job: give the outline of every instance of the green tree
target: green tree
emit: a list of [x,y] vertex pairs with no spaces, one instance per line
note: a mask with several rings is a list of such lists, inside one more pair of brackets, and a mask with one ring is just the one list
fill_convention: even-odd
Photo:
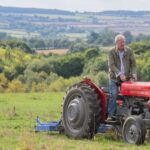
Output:
[[10,92],[25,92],[26,90],[26,86],[23,84],[18,80],[14,80],[8,83],[8,87],[7,91]]
[[84,65],[84,59],[82,55],[75,55],[70,56],[66,56],[65,58],[61,59],[61,61],[60,66],[57,66],[57,68],[56,72],[58,75],[63,77],[66,78],[73,76],[78,76],[82,73]]
[[0,92],[2,92],[6,89],[8,85],[8,81],[4,74],[2,73],[0,73]]
[[135,53],[139,55],[146,52],[150,51],[150,41],[141,41],[139,42],[135,42],[130,44],[129,47],[131,47],[134,51]]
[[126,40],[126,44],[130,44],[133,40],[133,36],[130,31],[126,31],[122,34],[125,36]]
[[100,49],[98,48],[89,48],[91,49],[87,49],[85,52],[85,59],[88,60],[94,57],[97,57],[99,55],[100,51]]

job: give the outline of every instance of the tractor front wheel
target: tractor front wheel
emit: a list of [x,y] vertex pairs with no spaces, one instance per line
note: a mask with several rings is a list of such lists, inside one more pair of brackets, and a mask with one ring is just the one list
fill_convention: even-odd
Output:
[[123,127],[123,137],[126,142],[130,144],[135,144],[139,145],[144,143],[146,131],[144,123],[142,119],[136,116],[130,116],[132,117],[128,117],[125,121]]

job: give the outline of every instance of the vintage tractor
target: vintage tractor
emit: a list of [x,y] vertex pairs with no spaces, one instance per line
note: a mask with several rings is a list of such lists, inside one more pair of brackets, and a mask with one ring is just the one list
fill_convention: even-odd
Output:
[[[116,115],[111,121],[107,121],[107,109],[109,98],[109,92],[107,88],[102,87],[98,87],[92,82],[90,78],[85,78],[79,83],[75,84],[71,87],[69,89],[66,94],[64,98],[62,115],[61,119],[58,123],[53,124],[56,131],[57,130],[64,131],[67,136],[75,138],[92,138],[95,134],[101,130],[100,125],[110,125],[115,128],[116,128],[126,142],[132,144],[143,144],[145,140],[146,131],[150,129],[150,82],[135,82],[129,81],[121,83],[120,87],[120,91],[118,95],[117,102],[117,110]],[[38,127],[36,131],[40,130]],[[58,128],[56,130],[56,124]]]

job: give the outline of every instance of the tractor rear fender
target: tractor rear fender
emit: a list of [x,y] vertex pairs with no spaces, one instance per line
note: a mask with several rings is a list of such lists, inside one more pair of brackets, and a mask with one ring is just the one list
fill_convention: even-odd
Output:
[[90,78],[86,77],[80,82],[83,83],[84,83],[91,86],[97,93],[99,96],[99,98],[101,102],[100,101],[101,109],[102,109],[100,115],[101,122],[105,121],[107,116],[107,95],[98,87],[92,82]]

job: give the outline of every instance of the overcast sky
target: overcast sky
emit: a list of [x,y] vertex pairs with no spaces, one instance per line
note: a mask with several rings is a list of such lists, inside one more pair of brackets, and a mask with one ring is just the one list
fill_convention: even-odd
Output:
[[26,7],[41,8],[58,9],[74,11],[95,11],[112,10],[136,10],[134,11],[141,10],[149,10],[150,12],[150,0],[0,0],[0,5],[3,6],[9,6]]

